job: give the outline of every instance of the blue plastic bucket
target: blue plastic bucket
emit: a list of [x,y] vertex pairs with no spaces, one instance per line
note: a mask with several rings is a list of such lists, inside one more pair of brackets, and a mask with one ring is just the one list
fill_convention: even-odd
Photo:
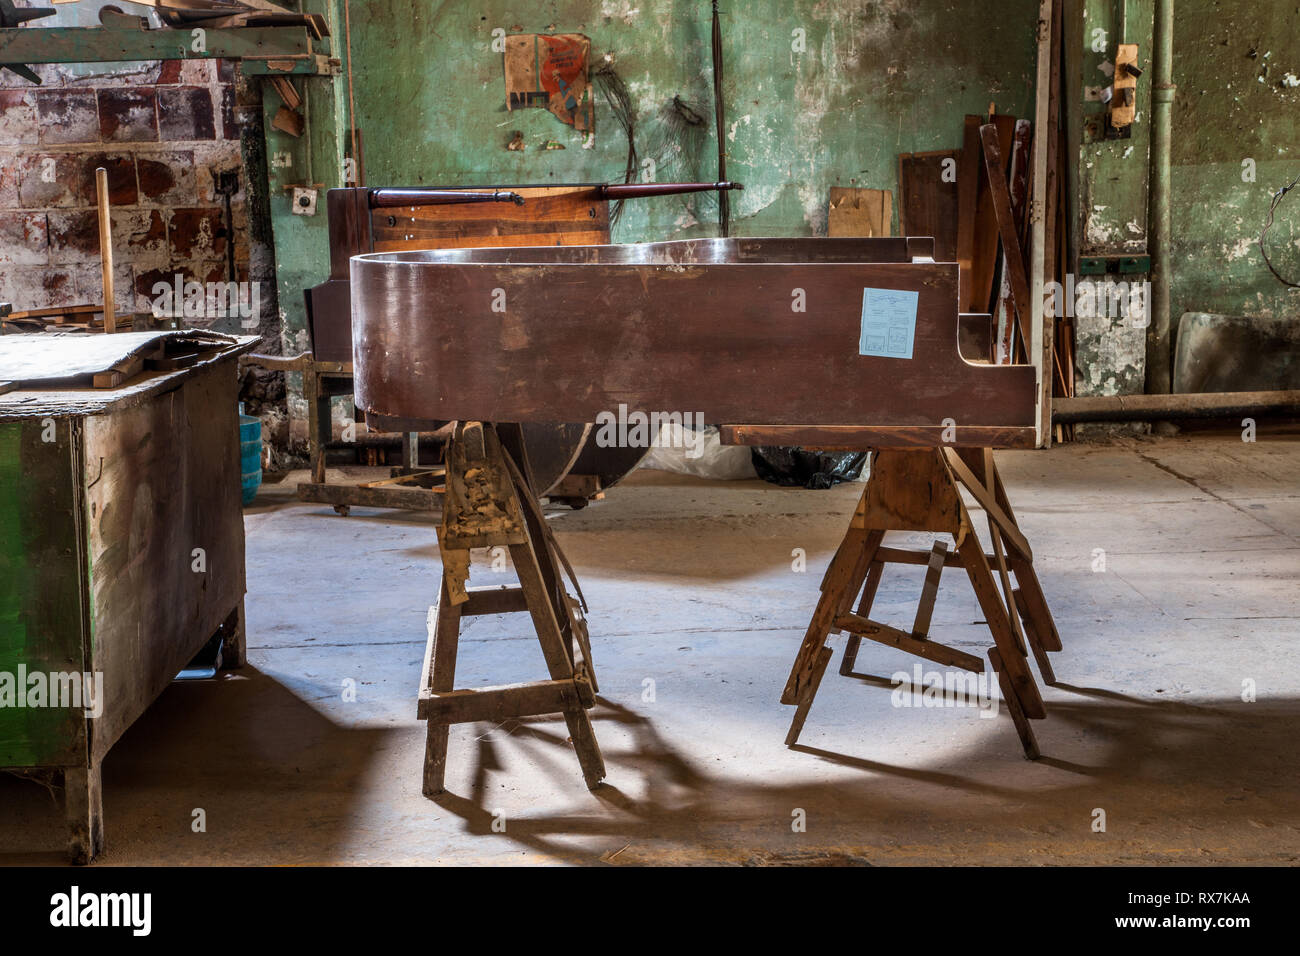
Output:
[[239,418],[242,503],[246,506],[252,503],[259,489],[262,480],[261,455],[261,422],[259,418],[240,413]]

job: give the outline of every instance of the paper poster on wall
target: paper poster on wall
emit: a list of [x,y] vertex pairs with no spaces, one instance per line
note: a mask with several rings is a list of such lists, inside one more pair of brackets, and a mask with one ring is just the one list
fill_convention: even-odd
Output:
[[505,42],[504,67],[508,109],[531,106],[545,107],[563,122],[581,131],[591,130],[594,126],[594,101],[589,76],[590,39],[583,34],[545,35],[526,34],[507,36]]
[[915,291],[863,288],[863,295],[859,347],[859,355],[906,359],[912,359],[919,294]]

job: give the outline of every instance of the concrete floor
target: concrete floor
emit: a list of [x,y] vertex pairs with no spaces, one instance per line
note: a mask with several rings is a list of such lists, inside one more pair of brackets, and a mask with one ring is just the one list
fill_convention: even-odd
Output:
[[[828,673],[798,748],[782,746],[791,711],[777,702],[828,561],[861,486],[815,492],[640,472],[589,509],[552,518],[590,601],[590,625],[603,695],[593,717],[609,770],[606,786],[587,792],[560,719],[452,728],[447,799],[432,803],[419,793],[424,726],[415,719],[415,695],[439,561],[429,516],[356,508],[348,518],[292,498],[292,481],[268,487],[246,514],[250,667],[220,680],[174,684],[114,748],[105,763],[106,863],[977,863],[1294,863],[1300,855],[1300,665],[1300,434],[1243,442],[1235,435],[1061,446],[1048,452],[999,453],[999,461],[1065,644],[1053,660],[1061,684],[1045,690],[1049,719],[1034,723],[1044,758],[1026,762],[1006,711],[989,721],[972,708],[894,708],[888,685]],[[471,618],[462,634],[459,687],[545,676],[541,656],[525,617]],[[0,848],[9,862],[61,860],[62,818],[47,792],[29,781],[0,778]],[[933,637],[982,656],[990,641],[964,576],[947,574],[935,615]],[[909,626],[923,569],[894,569],[883,580],[876,617]],[[867,642],[856,670],[886,677],[917,659]],[[512,580],[476,560],[473,584]],[[206,811],[206,833],[191,832],[193,809]],[[791,570],[794,548],[807,551],[806,573]],[[1255,681],[1257,701],[1242,702],[1244,680]],[[1105,810],[1106,832],[1093,832],[1096,809]],[[800,809],[807,831],[791,830]]]

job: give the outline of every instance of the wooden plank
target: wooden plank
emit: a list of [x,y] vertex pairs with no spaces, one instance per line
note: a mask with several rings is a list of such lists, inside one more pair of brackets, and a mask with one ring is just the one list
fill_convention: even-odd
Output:
[[[451,597],[445,572],[442,577],[438,602],[432,611],[421,683],[417,700],[417,716],[425,718],[424,706],[429,695],[451,691],[454,687],[455,673],[462,605],[456,604]],[[436,796],[444,791],[447,751],[449,732],[447,724],[430,721],[426,728],[426,745],[422,774],[422,791],[425,796]]]
[[243,600],[245,589],[244,536],[240,496],[235,360],[229,353],[220,362],[181,372],[178,386],[146,403],[85,419],[85,513],[88,517],[89,598],[94,629],[92,671],[102,672],[105,713],[95,721],[91,758],[98,759],[223,625]]
[[887,190],[845,187],[834,186],[829,189],[828,222],[827,236],[831,238],[850,237],[880,237],[893,235],[892,225],[893,211],[892,193]]
[[373,252],[420,249],[508,246],[607,244],[610,240],[608,203],[596,197],[591,187],[511,187],[526,200],[522,206],[511,203],[471,203],[444,205],[401,207],[368,211],[373,237]]
[[[868,619],[883,573],[884,563],[880,556],[884,548],[878,548],[876,558],[870,565],[856,614],[861,618]],[[839,672],[846,676],[852,673],[861,640],[860,635],[850,634],[847,641]]]
[[510,719],[532,716],[561,713],[594,705],[594,696],[588,683],[581,680],[568,679],[515,684],[423,694],[419,702],[420,717],[429,721],[431,726],[465,722],[486,721],[499,724]]
[[855,526],[883,531],[916,531],[948,533],[959,543],[969,531],[968,519],[955,483],[937,450],[892,450],[878,451],[871,461],[871,471],[858,512],[853,519]]
[[912,630],[912,636],[918,639],[927,639],[938,590],[942,571],[948,551],[947,541],[935,540],[927,566],[927,571]]
[[351,485],[337,485],[320,482],[307,482],[298,484],[297,493],[299,500],[341,506],[352,506],[402,509],[416,511],[439,511],[442,506],[443,492],[427,489],[382,487],[368,488]]
[[[968,311],[982,313],[991,313],[995,278],[999,254],[999,236],[990,182],[982,154],[983,150],[982,141],[977,159],[981,167],[976,211],[975,240],[972,268],[972,296],[976,307]],[[1014,134],[1015,118],[1009,115],[998,114],[983,120],[982,125],[993,124],[996,128],[1000,155],[1004,157],[1010,154]],[[1002,183],[1006,182],[1004,170]]]
[[1021,741],[1026,758],[1032,760],[1039,758],[1040,753],[1032,727],[1022,706],[1002,666],[1001,658],[996,648],[989,648],[988,655],[992,666],[998,677],[1002,697]]
[[958,552],[964,562],[969,578],[1006,669],[1011,686],[1026,715],[1035,719],[1043,719],[1046,715],[1044,704],[1026,660],[1018,648],[1006,614],[1006,608],[999,596],[984,554],[977,541],[958,547]]
[[947,461],[956,476],[1005,535],[1008,542],[1021,558],[1032,562],[1032,552],[1028,541],[1018,528],[1011,516],[1007,515],[992,493],[982,484],[954,449],[942,449]]
[[979,135],[979,127],[983,121],[982,117],[967,115],[964,121],[963,142],[958,169],[957,261],[960,269],[960,285],[959,312],[984,312],[984,307],[975,307],[973,272],[978,197],[983,168]]
[[1035,627],[1033,620],[1027,612],[1024,597],[1020,589],[1016,589],[1011,592],[1016,605],[1022,615],[1021,624],[1029,646],[1037,663],[1044,682],[1049,685],[1053,685],[1057,682],[1051,662]]
[[978,673],[983,671],[982,661],[978,657],[902,631],[891,626],[863,618],[856,614],[844,614],[835,619],[835,626],[859,637],[896,647],[907,652],[941,664],[960,668]]
[[94,314],[102,312],[102,306],[93,304],[79,304],[81,305],[66,306],[14,311],[5,318],[14,319],[39,318]]
[[503,586],[476,586],[465,589],[469,599],[461,607],[461,615],[468,616],[528,611],[525,595],[522,587]]
[[[1031,125],[1028,120],[1017,120],[1015,127],[1009,173],[1010,178],[1009,189],[1012,213],[1022,250],[1028,239],[1028,202],[1031,144]],[[993,361],[1009,362],[1022,360],[1027,354],[1029,343],[1022,338],[1017,346],[1015,334],[1014,308],[1011,301],[1010,275],[1004,263],[1001,273],[998,301],[994,317],[999,324],[1005,315],[1005,326],[998,327],[998,346],[992,357]]]
[[788,746],[794,746],[798,741],[821,682],[833,653],[829,647],[821,646],[812,665],[803,698],[799,701],[784,743]]
[[[1054,322],[1044,322],[1043,305],[1045,283],[1052,278],[1046,274],[1046,232],[1042,220],[1048,185],[1048,146],[1054,133],[1042,134],[1049,129],[1050,101],[1059,95],[1060,83],[1052,83],[1054,62],[1058,71],[1064,47],[1062,40],[1064,18],[1062,0],[1039,0],[1034,127],[1040,134],[1034,137],[1031,203],[1031,237],[1027,260],[1027,269],[1031,285],[1031,336],[1027,349],[1038,378],[1037,411],[1038,444],[1042,447],[1050,447],[1052,418],[1052,377]],[[1074,72],[1073,84],[1078,82],[1080,70]]]
[[995,124],[981,126],[981,139],[984,151],[984,159],[989,179],[991,203],[1003,252],[1003,262],[1010,280],[1009,285],[1011,296],[1009,304],[1015,311],[1023,342],[1031,342],[1032,334],[1029,290],[1023,254],[1017,232],[999,141],[999,132]]
[[820,596],[783,692],[781,703],[802,705],[810,701],[820,680],[819,668],[823,670],[830,653],[824,642],[832,629],[835,618],[842,614],[864,584],[868,568],[884,535],[883,531],[869,531],[851,525],[828,567],[822,583]]
[[935,239],[935,259],[948,262],[958,261],[958,224],[960,213],[958,171],[961,150],[946,150],[930,152],[899,154],[899,232],[905,236],[929,236]]
[[824,450],[867,450],[881,448],[927,448],[945,444],[956,447],[1033,448],[1034,430],[1030,427],[940,426],[876,426],[727,424],[720,426],[720,440],[723,445],[799,446]]

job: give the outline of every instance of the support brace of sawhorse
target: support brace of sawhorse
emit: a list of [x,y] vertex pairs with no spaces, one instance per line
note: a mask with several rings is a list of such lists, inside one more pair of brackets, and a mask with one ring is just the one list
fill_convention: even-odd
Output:
[[[1029,719],[1043,719],[1047,712],[1027,659],[1031,651],[1046,684],[1056,683],[1047,652],[1061,650],[1060,639],[1033,567],[1031,547],[1018,526],[989,448],[941,448],[917,450],[880,449],[872,455],[871,472],[848,530],[824,576],[819,600],[784,691],[782,703],[798,706],[785,743],[796,744],[832,653],[825,641],[834,630],[850,634],[839,673],[851,674],[862,638],[870,639],[947,666],[983,673],[981,658],[931,641],[929,626],[942,569],[952,566],[964,567],[996,644],[987,653],[1027,757],[1034,760],[1039,754]],[[928,572],[911,632],[871,620],[869,614],[886,564],[926,565]],[[955,545],[953,554],[941,538],[929,552],[886,547],[883,542],[887,531],[949,533]],[[986,555],[958,488],[965,487],[985,511],[992,548]],[[856,612],[849,610],[859,592],[861,596]]]
[[[457,422],[447,450],[446,491],[439,537],[443,569],[439,600],[433,613],[419,693],[418,716],[428,722],[422,792],[431,798],[443,792],[450,724],[475,721],[501,722],[521,717],[563,713],[587,786],[595,789],[606,772],[588,713],[597,691],[580,589],[542,514],[533,486],[521,432],[517,425]],[[529,612],[551,680],[475,689],[453,690],[460,621],[466,615]],[[467,588],[471,548],[499,547],[508,548],[520,582],[516,587]],[[558,568],[568,571],[578,598],[567,595]]]

